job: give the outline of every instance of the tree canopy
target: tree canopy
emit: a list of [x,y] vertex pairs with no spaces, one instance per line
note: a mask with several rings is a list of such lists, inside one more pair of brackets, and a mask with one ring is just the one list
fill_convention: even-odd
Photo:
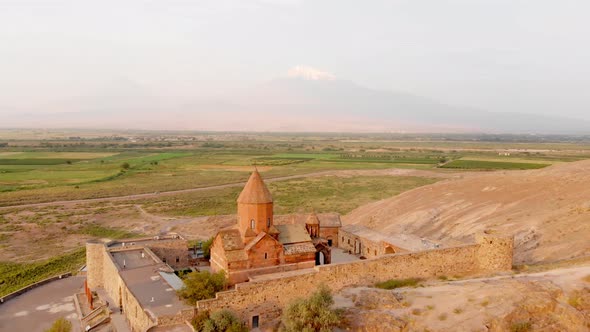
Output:
[[333,328],[339,324],[341,317],[340,311],[330,309],[334,302],[331,292],[325,285],[320,285],[319,289],[308,298],[298,299],[291,303],[283,313],[281,331],[286,332],[317,332],[330,332]]
[[199,332],[247,332],[248,330],[244,323],[240,321],[232,311],[225,309],[214,312],[211,314],[207,311],[199,313],[192,321],[194,329]]
[[58,318],[53,324],[46,332],[71,332],[72,330],[72,323],[64,318]]
[[224,271],[221,271],[217,273],[211,273],[207,271],[200,272],[192,272],[186,275],[183,281],[184,281],[185,286],[177,292],[183,299],[191,305],[195,305],[197,301],[214,297],[216,292],[224,290],[227,283]]

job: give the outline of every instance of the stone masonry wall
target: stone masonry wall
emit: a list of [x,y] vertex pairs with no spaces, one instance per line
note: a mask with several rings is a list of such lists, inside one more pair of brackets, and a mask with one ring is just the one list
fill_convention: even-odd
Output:
[[189,267],[189,260],[188,241],[186,240],[174,239],[172,240],[163,240],[152,243],[151,242],[148,246],[159,258],[170,266],[175,269]]
[[112,299],[118,302],[114,305],[119,306],[119,300],[122,304],[125,316],[133,332],[143,332],[155,325],[155,317],[150,317],[147,312],[144,311],[142,307],[119,274],[116,264],[110,254],[106,250],[103,246],[104,253],[103,256],[103,268],[104,273],[103,280],[103,287]]
[[307,296],[314,292],[319,284],[324,284],[335,292],[347,287],[359,285],[369,285],[391,279],[418,277],[425,278],[446,275],[458,275],[481,274],[510,270],[512,266],[512,238],[485,236],[477,239],[477,243],[455,247],[410,253],[386,255],[376,258],[346,263],[317,266],[311,269],[297,271],[274,278],[270,276],[246,283],[237,284],[235,290],[217,293],[215,299],[199,301],[197,305],[199,310],[213,310],[228,308],[236,312],[246,323],[251,324],[253,316],[258,315],[261,326],[271,326],[277,322],[283,308],[295,298]]
[[330,239],[332,240],[332,247],[338,247],[339,243],[338,232],[340,227],[320,227],[320,233],[319,235],[327,240]]
[[[396,253],[409,252],[406,250],[390,244],[386,244],[382,241],[376,242],[347,231],[340,229],[338,235],[340,243],[339,244],[339,248],[343,249],[350,252],[359,254],[358,250],[358,246],[360,243],[360,254],[367,258],[372,258],[380,256],[387,254],[386,249],[388,247]],[[357,248],[354,247],[357,245]]]

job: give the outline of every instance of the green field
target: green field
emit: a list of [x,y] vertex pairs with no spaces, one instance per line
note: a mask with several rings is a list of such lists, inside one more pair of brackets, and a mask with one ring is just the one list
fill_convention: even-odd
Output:
[[451,162],[446,164],[441,168],[458,169],[464,169],[487,170],[520,170],[535,169],[544,168],[550,164],[544,163],[526,163],[520,162],[498,161],[472,160],[455,160]]
[[[118,140],[112,141],[89,140],[85,142],[44,142],[27,141],[18,144],[32,144],[28,151],[19,149],[17,145],[0,148],[0,206],[61,200],[69,200],[128,195],[203,187],[245,181],[253,165],[258,165],[266,178],[333,170],[402,168],[438,170],[463,170],[534,169],[553,163],[579,160],[590,157],[590,151],[586,152],[585,145],[561,145],[575,150],[547,150],[545,144],[527,143],[526,147],[536,147],[538,150],[515,152],[509,157],[499,157],[495,150],[490,150],[491,142],[456,142],[456,146],[469,146],[470,150],[448,150],[449,142],[414,142],[379,140],[354,140],[340,137],[276,136],[237,140],[231,135],[224,140],[207,141],[195,143],[178,141],[163,143],[146,143],[137,147],[130,143],[122,143]],[[507,149],[525,147],[520,143],[493,143],[493,146]],[[553,143],[550,147],[555,148],[559,143]]]
[[81,248],[70,253],[41,262],[33,263],[22,263],[0,262],[0,297],[18,290],[31,284],[62,273],[75,272],[84,265],[85,259],[85,248]]

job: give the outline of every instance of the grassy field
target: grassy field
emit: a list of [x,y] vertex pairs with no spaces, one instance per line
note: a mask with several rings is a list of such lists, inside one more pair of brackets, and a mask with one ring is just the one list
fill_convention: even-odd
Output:
[[519,170],[536,169],[543,168],[551,164],[546,163],[528,163],[522,162],[500,161],[472,160],[455,160],[442,166],[442,168],[458,169],[462,169],[489,170]]
[[76,272],[80,267],[84,265],[85,259],[85,248],[81,248],[70,253],[41,262],[33,263],[22,263],[0,262],[0,297],[20,289],[26,286],[42,280],[62,273],[71,272]]
[[[244,181],[254,165],[260,166],[266,178],[331,170],[403,168],[436,170],[442,163],[448,171],[455,169],[459,170],[528,169],[558,162],[566,162],[590,158],[590,145],[581,138],[563,138],[563,142],[551,137],[507,136],[432,135],[423,137],[415,135],[377,134],[372,135],[342,134],[261,134],[215,133],[179,134],[150,132],[125,133],[101,132],[28,132],[24,129],[0,132],[0,206],[52,201],[117,196],[193,188]],[[510,157],[500,157],[498,151],[510,151]],[[2,135],[11,139],[2,142]],[[23,139],[15,139],[19,134]]]
[[[336,212],[344,214],[364,204],[393,196],[405,191],[421,186],[434,183],[436,179],[417,177],[387,176],[367,176],[347,177],[324,176],[273,182],[268,185],[274,197],[276,214],[285,214],[297,212]],[[176,216],[197,216],[227,214],[234,214],[236,210],[236,200],[242,188],[237,187],[186,194],[163,198],[145,200],[142,204],[148,212],[161,215]]]

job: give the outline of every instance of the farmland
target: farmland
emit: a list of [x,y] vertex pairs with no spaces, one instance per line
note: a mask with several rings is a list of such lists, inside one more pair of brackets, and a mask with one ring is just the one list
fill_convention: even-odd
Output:
[[461,159],[459,160],[455,160],[442,166],[442,168],[461,169],[493,170],[516,170],[537,169],[545,167],[550,164],[544,163],[534,163],[530,162],[528,163],[522,162],[500,161],[474,160],[465,160]]
[[[190,139],[173,135],[162,138],[165,142],[154,142],[152,137],[141,142],[118,136],[99,139],[95,137],[69,142],[60,137],[40,140],[8,140],[0,150],[0,206],[63,200],[73,200],[169,191],[211,186],[244,181],[255,164],[268,178],[335,170],[403,168],[433,170],[450,172],[463,169],[484,170],[537,168],[554,163],[586,159],[590,154],[586,144],[554,142],[549,143],[475,142],[457,141],[451,149],[447,141],[397,141],[365,138],[285,135],[199,134]],[[509,156],[499,156],[499,151],[510,151]]]

